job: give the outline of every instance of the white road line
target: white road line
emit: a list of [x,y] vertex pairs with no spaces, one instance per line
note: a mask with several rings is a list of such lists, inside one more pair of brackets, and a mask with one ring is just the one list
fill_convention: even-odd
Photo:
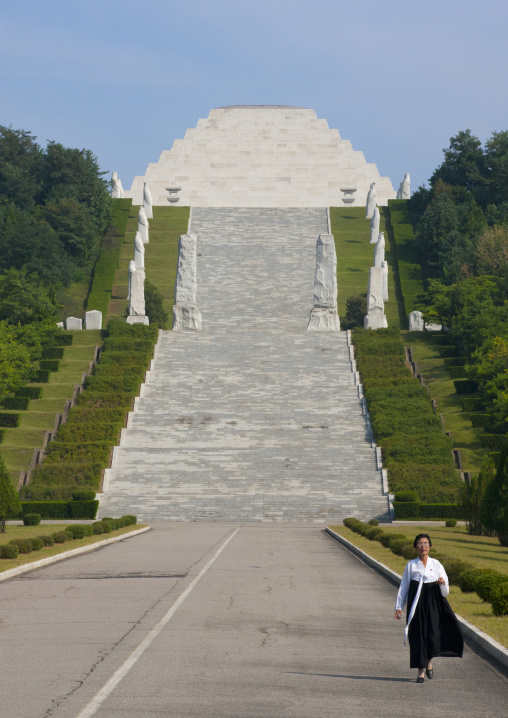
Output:
[[161,631],[170,620],[199,581],[206,573],[240,529],[239,526],[225,541],[180,596],[172,605],[163,617],[134,650],[98,692],[81,711],[76,718],[90,718],[95,714],[102,704],[131,669]]

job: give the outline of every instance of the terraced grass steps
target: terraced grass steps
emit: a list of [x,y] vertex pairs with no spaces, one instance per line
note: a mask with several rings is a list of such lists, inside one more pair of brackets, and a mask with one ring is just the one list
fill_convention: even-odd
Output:
[[90,363],[94,357],[96,347],[102,344],[101,332],[97,330],[74,331],[72,345],[64,348],[63,357],[60,361],[59,371],[51,373],[49,383],[31,385],[43,387],[42,399],[31,399],[29,407],[26,411],[16,412],[21,414],[21,422],[19,428],[5,428],[1,448],[12,481],[17,487],[20,471],[29,469],[34,449],[41,448],[45,432],[53,430],[57,413],[63,413],[66,401],[72,397],[75,385],[81,383],[83,373],[88,371]]
[[352,515],[388,517],[388,501],[382,490],[382,474],[377,468],[371,435],[354,382],[345,332],[306,332],[312,306],[317,235],[329,232],[326,208],[298,209],[192,208],[191,231],[198,235],[197,301],[204,322],[201,332],[162,332],[147,377],[114,454],[111,469],[106,471],[99,515],[134,512],[142,520],[320,521]]
[[[146,277],[161,291],[164,301],[164,307],[171,317],[174,301],[174,286],[175,282],[178,252],[178,241],[180,236],[187,233],[190,207],[153,207],[154,216],[149,222],[149,244],[145,245],[145,267]],[[137,228],[139,206],[134,205],[130,208],[126,231],[122,244],[119,263],[114,280],[112,295],[108,308],[107,321],[111,318],[124,318],[128,305],[128,266],[134,255],[134,239]]]
[[[330,207],[331,231],[335,239],[337,259],[338,309],[341,318],[346,314],[346,301],[349,296],[367,293],[369,270],[373,265],[374,245],[370,245],[370,221],[365,218],[365,207]],[[385,232],[385,258],[389,265],[389,301],[385,302],[385,313],[390,327],[398,326],[405,328],[407,324],[404,302],[400,289],[398,264],[393,235],[389,221],[389,208],[380,206],[380,232]]]

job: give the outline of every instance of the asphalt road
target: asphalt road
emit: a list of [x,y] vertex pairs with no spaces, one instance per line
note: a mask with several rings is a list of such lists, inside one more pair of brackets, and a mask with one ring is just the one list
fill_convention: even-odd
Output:
[[500,718],[508,716],[508,680],[502,671],[468,648],[463,659],[434,659],[435,679],[415,684],[416,671],[410,671],[408,651],[402,645],[403,624],[392,620],[396,588],[360,562],[314,525],[176,523],[157,525],[147,533],[0,584],[0,716],[12,718],[184,718],[300,718],[348,716],[353,718],[430,716]]

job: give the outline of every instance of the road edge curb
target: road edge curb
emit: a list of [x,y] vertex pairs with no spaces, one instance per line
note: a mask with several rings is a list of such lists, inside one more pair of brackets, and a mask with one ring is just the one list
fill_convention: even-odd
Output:
[[4,572],[0,573],[0,582],[17,576],[23,573],[43,567],[74,556],[89,552],[96,549],[149,531],[152,527],[148,526],[140,529],[84,546],[74,549],[69,550],[53,556],[10,569]]
[[[461,626],[464,635],[473,641],[492,657],[504,666],[508,668],[508,649],[507,649],[488,635],[457,614],[455,614]],[[331,538],[345,546],[349,551],[359,557],[367,564],[374,568],[393,583],[399,585],[402,577],[397,573],[378,561],[338,534],[328,527],[324,530]]]

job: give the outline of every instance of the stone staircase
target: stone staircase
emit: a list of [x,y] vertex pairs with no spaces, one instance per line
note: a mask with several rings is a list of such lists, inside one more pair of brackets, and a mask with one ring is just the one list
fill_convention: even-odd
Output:
[[152,364],[107,473],[99,515],[136,514],[140,520],[333,521],[349,516],[388,518],[388,500],[382,493],[382,483],[351,368],[345,332],[318,333],[305,331],[312,306],[316,236],[329,231],[326,209],[192,209],[191,230],[198,238],[197,302],[202,314],[202,332],[161,332]]

